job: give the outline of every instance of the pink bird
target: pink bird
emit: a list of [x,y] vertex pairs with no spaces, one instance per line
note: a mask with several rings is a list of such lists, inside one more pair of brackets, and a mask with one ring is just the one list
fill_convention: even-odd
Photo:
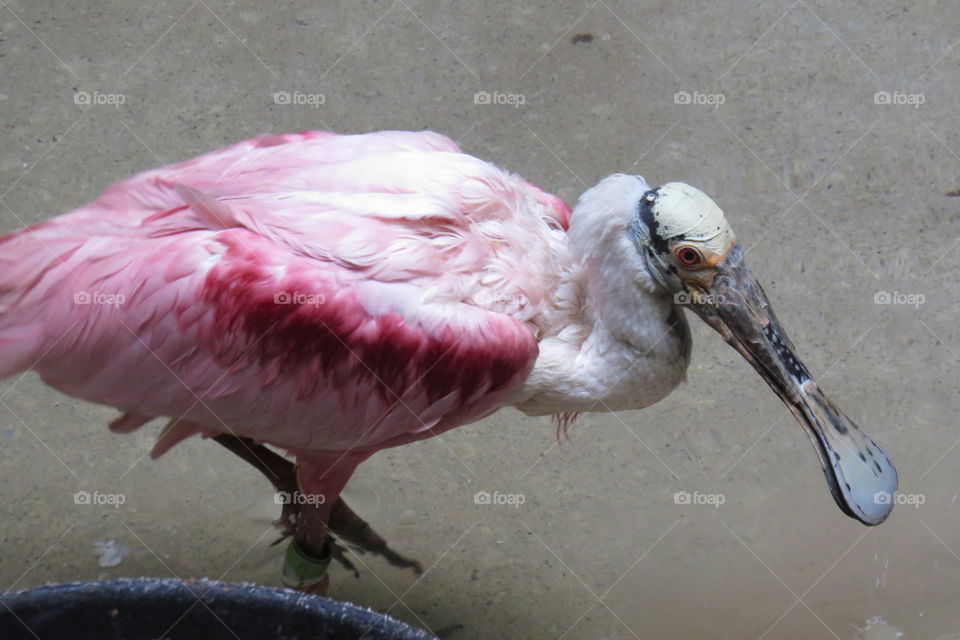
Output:
[[[558,415],[563,421],[580,412],[638,409],[663,399],[683,380],[690,355],[690,335],[681,307],[686,306],[713,327],[757,369],[810,433],[836,502],[845,513],[869,525],[884,521],[893,503],[875,495],[896,490],[897,473],[881,449],[824,396],[794,352],[721,211],[706,195],[680,182],[652,188],[639,176],[612,175],[582,195],[573,213],[562,201],[512,174],[462,152],[451,140],[430,132],[384,132],[351,136],[308,132],[264,136],[121,181],[86,207],[0,238],[0,379],[33,368],[52,388],[121,410],[110,429],[129,433],[157,417],[169,418],[151,454],[156,458],[192,434],[213,438],[262,470],[278,489],[291,495],[280,522],[292,539],[284,572],[288,583],[306,590],[323,590],[331,556],[351,566],[336,538],[418,571],[419,564],[396,553],[338,497],[357,465],[378,450],[428,438],[511,405],[531,415]],[[263,445],[285,450],[294,463]]]

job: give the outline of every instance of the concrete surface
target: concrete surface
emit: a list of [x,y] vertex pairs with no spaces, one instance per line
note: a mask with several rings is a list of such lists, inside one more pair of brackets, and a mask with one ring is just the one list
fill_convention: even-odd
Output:
[[[449,638],[894,638],[942,640],[960,637],[960,508],[957,504],[960,330],[954,321],[960,289],[960,201],[946,194],[960,188],[957,120],[960,5],[950,2],[779,0],[764,3],[600,0],[470,3],[405,0],[261,3],[250,0],[168,0],[147,3],[0,1],[0,232],[78,207],[118,178],[264,132],[323,128],[340,132],[430,128],[456,138],[465,150],[510,169],[569,200],[609,172],[636,172],[655,184],[680,179],[703,188],[723,206],[780,316],[810,368],[839,404],[885,446],[899,467],[904,504],[879,528],[867,529],[837,511],[805,435],[747,364],[695,318],[690,381],[663,403],[640,412],[585,415],[559,445],[550,422],[507,411],[443,437],[378,455],[362,468],[347,491],[355,507],[400,548],[430,567],[422,581],[367,558],[359,581],[338,570],[331,595],[376,607]],[[271,545],[276,508],[265,480],[211,443],[190,440],[156,463],[144,457],[159,424],[126,438],[105,430],[113,411],[56,394],[30,376],[0,383],[0,589],[58,581],[141,575],[224,578],[277,584],[282,550]],[[124,495],[123,506],[73,504],[77,490]],[[524,495],[520,507],[474,504],[480,490]],[[722,506],[674,504],[679,491],[723,495]],[[123,561],[101,568],[95,544],[112,541]],[[898,293],[892,300],[922,304],[875,304],[876,292]],[[475,103],[476,92],[490,92],[492,104]],[[289,92],[291,104],[275,104],[276,92]]]

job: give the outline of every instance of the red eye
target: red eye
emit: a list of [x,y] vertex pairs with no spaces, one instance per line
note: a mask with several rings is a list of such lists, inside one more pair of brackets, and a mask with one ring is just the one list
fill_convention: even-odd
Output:
[[677,248],[674,254],[677,261],[682,265],[688,267],[695,267],[700,265],[704,261],[699,251],[692,247],[685,246]]

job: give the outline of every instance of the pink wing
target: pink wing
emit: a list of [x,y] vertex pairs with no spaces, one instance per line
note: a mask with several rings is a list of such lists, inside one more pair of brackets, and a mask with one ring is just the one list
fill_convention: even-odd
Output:
[[0,239],[0,378],[31,367],[49,384],[71,395],[117,407],[127,413],[113,428],[128,431],[159,415],[175,418],[156,447],[157,455],[192,433],[232,432],[293,450],[370,451],[416,439],[477,419],[502,405],[505,395],[524,380],[537,357],[535,318],[554,287],[551,245],[567,226],[568,207],[520,179],[461,152],[450,140],[433,133],[385,132],[354,136],[311,132],[254,139],[179,164],[141,174],[108,188],[92,205]]

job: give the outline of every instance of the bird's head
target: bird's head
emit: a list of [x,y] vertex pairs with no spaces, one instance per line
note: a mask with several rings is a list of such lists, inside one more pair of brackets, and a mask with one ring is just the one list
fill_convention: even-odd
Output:
[[713,328],[758,371],[806,430],[817,451],[833,497],[843,512],[869,526],[883,522],[893,507],[892,497],[898,483],[896,470],[882,449],[823,394],[798,356],[773,311],[762,288],[745,263],[743,251],[720,208],[704,193],[686,184],[673,182],[639,193],[627,230],[652,279],[679,304],[686,306]]

